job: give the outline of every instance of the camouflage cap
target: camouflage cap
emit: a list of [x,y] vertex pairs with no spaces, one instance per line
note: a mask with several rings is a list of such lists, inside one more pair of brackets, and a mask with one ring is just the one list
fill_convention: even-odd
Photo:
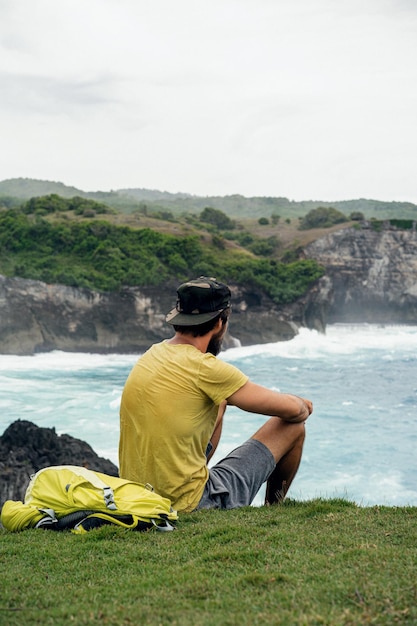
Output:
[[166,319],[168,324],[183,326],[200,325],[214,318],[224,310],[230,307],[231,292],[227,285],[217,282],[215,278],[202,277],[189,281],[180,285],[177,290],[178,297],[176,307],[167,314]]

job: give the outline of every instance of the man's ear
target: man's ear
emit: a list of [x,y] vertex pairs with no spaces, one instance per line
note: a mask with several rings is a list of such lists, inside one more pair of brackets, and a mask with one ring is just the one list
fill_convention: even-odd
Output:
[[215,334],[221,330],[223,326],[221,318],[219,316],[219,318],[216,323],[216,324],[213,329],[214,333]]

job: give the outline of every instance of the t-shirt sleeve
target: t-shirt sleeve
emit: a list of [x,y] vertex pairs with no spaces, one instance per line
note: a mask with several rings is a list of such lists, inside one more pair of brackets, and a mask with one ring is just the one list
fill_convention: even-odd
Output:
[[248,377],[236,367],[217,358],[211,355],[206,354],[202,362],[200,367],[198,385],[213,401],[217,405],[224,400],[229,397],[244,385],[248,381]]

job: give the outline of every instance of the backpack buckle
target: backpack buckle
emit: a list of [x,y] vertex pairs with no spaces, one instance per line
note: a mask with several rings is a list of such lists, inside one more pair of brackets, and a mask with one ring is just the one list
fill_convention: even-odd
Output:
[[107,486],[103,488],[104,500],[106,507],[111,510],[117,510],[117,507],[114,500],[114,494],[112,489],[108,486]]

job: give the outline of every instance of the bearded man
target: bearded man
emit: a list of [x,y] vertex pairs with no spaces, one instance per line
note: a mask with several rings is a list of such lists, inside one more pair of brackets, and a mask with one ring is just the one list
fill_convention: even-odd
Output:
[[[231,293],[229,287],[213,278],[201,277],[178,286],[176,307],[165,318],[176,333],[172,338],[153,345],[135,364],[126,382],[122,396],[120,414],[119,464],[121,477],[140,483],[150,483],[159,494],[170,499],[174,510],[188,512],[198,509],[215,508],[229,509],[250,505],[263,483],[267,480],[265,505],[277,504],[283,500],[299,467],[305,435],[305,421],[312,412],[312,402],[296,395],[276,392],[253,382],[236,367],[217,358],[227,328],[231,310]],[[220,440],[223,418],[227,405],[235,406],[245,411],[269,416],[265,423],[245,442],[209,469],[208,463]]]

